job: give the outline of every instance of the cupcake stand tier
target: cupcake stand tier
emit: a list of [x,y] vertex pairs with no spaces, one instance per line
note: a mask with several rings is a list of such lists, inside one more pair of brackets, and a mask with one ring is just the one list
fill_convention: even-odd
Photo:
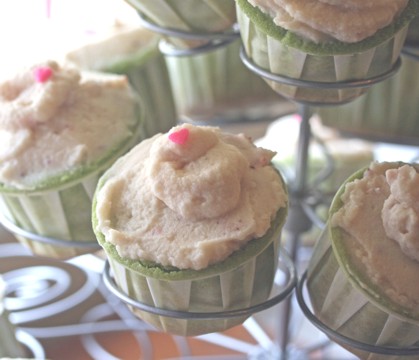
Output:
[[[118,303],[127,304],[140,310],[165,317],[188,319],[212,319],[216,318],[227,319],[243,316],[250,316],[248,329],[263,345],[259,351],[250,352],[244,357],[233,357],[239,359],[280,359],[301,360],[310,359],[310,352],[315,352],[317,348],[299,349],[297,344],[292,344],[290,329],[295,295],[301,311],[310,322],[333,341],[373,353],[386,356],[419,356],[419,348],[409,348],[405,349],[367,345],[343,336],[321,323],[312,312],[309,302],[304,295],[306,276],[303,268],[302,275],[298,276],[301,259],[299,257],[301,236],[314,226],[322,228],[324,224],[316,215],[314,209],[319,202],[327,203],[327,199],[318,196],[318,192],[308,184],[309,145],[312,136],[310,122],[314,106],[327,106],[327,104],[310,104],[301,102],[296,104],[301,120],[295,166],[295,178],[290,181],[290,210],[285,228],[292,235],[284,248],[280,250],[280,255],[276,282],[270,298],[262,303],[246,308],[222,312],[194,313],[168,310],[147,305],[134,300],[121,291],[115,284],[108,263],[99,256],[94,256],[96,264],[95,276],[86,275],[85,283],[80,284],[80,292],[54,304],[50,302],[48,311],[65,313],[68,308],[75,305],[79,306],[89,298],[80,294],[89,292],[86,288],[96,285],[100,292],[125,320],[118,324],[113,323],[112,331],[131,331],[148,329],[139,321],[127,316],[127,309],[119,307]],[[112,330],[91,320],[102,317],[94,313],[86,313],[78,326],[64,328],[59,326],[51,327],[50,331],[36,331],[35,327],[27,326],[19,330],[19,339],[27,345],[36,358],[44,358],[43,348],[37,343],[36,338],[73,336],[83,334],[105,333]],[[356,88],[369,87],[392,76],[402,66],[400,58],[389,72],[370,79],[333,83],[314,83],[276,76],[253,64],[242,48],[240,55],[242,61],[249,70],[261,77],[272,81],[288,85],[315,88],[338,89],[352,87]],[[180,50],[180,55],[184,56],[193,55],[213,48],[225,46],[238,38],[239,34],[237,26],[225,32],[212,34],[200,33],[190,33],[161,27],[149,22],[147,18],[140,16],[141,23],[146,27],[165,36],[204,41],[205,45],[197,48]],[[274,320],[279,327],[272,346],[266,346],[268,342],[256,322],[258,313],[275,307],[282,306],[281,316]],[[34,240],[60,246],[80,246],[93,250],[99,249],[97,244],[64,242],[59,240],[35,235],[21,229],[4,218],[0,218],[2,225],[11,233]],[[333,168],[333,161],[329,158],[329,165],[317,180],[318,183],[329,176]],[[28,322],[17,314],[14,320],[18,326]],[[169,50],[163,40],[160,47],[163,54]],[[91,338],[88,347],[97,347]],[[317,347],[328,346],[330,339]],[[76,258],[73,263],[70,259],[69,264],[78,264]],[[54,265],[62,271],[58,261]],[[20,257],[10,259],[18,262]],[[13,279],[10,271],[10,281],[18,281]],[[51,279],[43,280],[51,284]],[[110,313],[105,311],[103,317]],[[227,358],[222,356],[210,358]],[[23,297],[18,301],[25,302]],[[36,306],[28,304],[28,308]],[[405,54],[410,54],[407,48]],[[65,268],[68,262],[63,262]],[[69,277],[63,274],[63,279]],[[60,309],[60,303],[65,307]],[[36,315],[32,320],[36,322]]]

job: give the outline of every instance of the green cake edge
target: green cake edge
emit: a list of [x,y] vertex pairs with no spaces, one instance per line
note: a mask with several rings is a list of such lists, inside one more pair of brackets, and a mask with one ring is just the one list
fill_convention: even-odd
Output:
[[[376,285],[359,269],[352,267],[349,258],[348,252],[343,244],[345,240],[345,231],[339,227],[329,226],[329,237],[331,241],[333,251],[339,265],[344,271],[352,285],[363,293],[377,306],[387,312],[391,312],[405,318],[409,321],[419,321],[419,314],[415,313],[408,309],[393,301]],[[330,216],[343,206],[343,202],[341,198],[345,190],[346,184],[362,178],[365,172],[369,167],[367,166],[357,171],[348,178],[342,185],[337,192],[331,204],[329,212]],[[391,161],[395,166],[399,167],[403,165],[413,165],[399,161]],[[419,171],[419,165],[415,166]]]
[[253,6],[246,0],[235,0],[243,13],[247,15],[252,22],[266,34],[286,45],[300,50],[309,54],[318,55],[342,55],[346,54],[359,53],[375,47],[379,45],[392,37],[412,20],[415,16],[419,14],[419,0],[410,0],[406,7],[398,17],[389,25],[379,30],[373,35],[361,41],[354,43],[347,43],[336,40],[320,44],[306,39],[275,24],[271,17],[258,8]]
[[[184,269],[184,270],[173,267],[167,268],[152,262],[146,262],[139,260],[133,260],[124,258],[119,255],[114,245],[106,241],[104,234],[97,230],[97,218],[96,214],[97,198],[97,193],[107,180],[106,173],[99,179],[98,185],[92,203],[92,226],[98,242],[109,256],[127,268],[140,274],[160,280],[173,281],[190,280],[204,278],[223,273],[238,267],[245,262],[263,251],[275,238],[280,236],[288,214],[288,198],[285,205],[278,210],[274,219],[272,220],[271,225],[266,234],[261,237],[250,240],[244,247],[236,251],[226,259],[224,261],[211,265],[204,269],[200,270]],[[288,197],[287,187],[281,174],[278,171],[285,192]]]
[[143,133],[145,111],[142,104],[137,106],[136,113],[137,120],[128,128],[131,132],[130,136],[125,137],[111,148],[98,159],[82,166],[79,166],[71,170],[58,173],[43,180],[38,182],[32,186],[27,186],[23,188],[12,187],[7,184],[0,182],[0,193],[11,194],[34,194],[40,192],[51,190],[56,190],[71,185],[71,183],[79,181],[85,177],[97,171],[103,171],[110,165],[109,162],[124,154],[128,149],[134,145],[132,142]]
[[132,54],[124,56],[117,60],[112,61],[99,70],[101,71],[119,74],[125,74],[127,70],[132,68],[141,66],[145,64],[150,60],[156,57],[162,56],[159,49],[158,45],[161,37],[156,35],[151,38],[150,41],[137,51]]

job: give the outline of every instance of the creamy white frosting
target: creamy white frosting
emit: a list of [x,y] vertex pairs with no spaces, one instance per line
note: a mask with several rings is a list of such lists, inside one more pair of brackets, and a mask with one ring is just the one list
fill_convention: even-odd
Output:
[[[269,228],[279,208],[286,206],[287,196],[278,172],[269,164],[274,152],[255,147],[244,135],[223,134],[218,128],[193,126],[186,124],[174,128],[167,134],[160,134],[144,141],[116,163],[106,174],[106,183],[98,190],[96,212],[99,230],[105,235],[105,239],[116,246],[118,253],[124,258],[147,260],[166,266],[198,270],[223,260],[250,240],[264,235]],[[171,140],[171,133],[176,135],[186,131],[188,137],[180,143]]]
[[395,302],[409,308],[419,315],[419,287],[415,285],[419,275],[418,247],[419,221],[418,211],[419,193],[419,177],[418,170],[409,164],[401,166],[397,163],[387,163],[373,163],[365,173],[362,179],[358,179],[348,183],[342,196],[343,206],[331,217],[331,225],[342,227],[349,236],[344,243],[350,253],[351,261],[355,267],[362,267],[366,272],[366,276]]
[[396,169],[391,169],[386,172],[386,178],[390,188],[390,195],[384,203],[382,214],[384,228],[388,237],[396,241],[405,254],[415,260],[419,262],[419,173],[411,166],[406,165]]
[[325,42],[333,39],[349,43],[357,42],[375,34],[379,29],[383,28],[392,23],[394,19],[406,6],[409,0],[351,0],[349,1],[341,0],[248,0],[253,6],[257,6],[263,11],[271,16],[277,25],[315,42]]
[[[125,76],[108,75],[96,73],[82,73],[72,67],[62,67],[56,62],[48,61],[25,69],[0,84],[0,182],[13,187],[22,188],[30,187],[47,178],[89,163],[102,156],[114,146],[131,135],[133,126],[137,122],[138,99],[131,89]],[[38,78],[40,69],[47,72],[43,80]]]

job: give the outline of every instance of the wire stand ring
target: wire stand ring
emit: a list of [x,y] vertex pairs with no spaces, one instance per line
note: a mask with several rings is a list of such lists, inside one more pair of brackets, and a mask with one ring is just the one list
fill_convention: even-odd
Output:
[[165,40],[160,40],[158,45],[161,53],[166,56],[174,57],[178,57],[198,55],[206,53],[228,45],[236,40],[234,37],[229,39],[217,39],[200,46],[192,48],[177,48],[173,46]]
[[327,89],[339,89],[354,88],[369,87],[386,79],[394,75],[399,69],[401,65],[401,58],[399,57],[390,70],[379,75],[369,78],[358,80],[350,80],[331,82],[320,82],[297,79],[273,73],[264,69],[252,62],[246,53],[243,46],[240,48],[240,57],[244,64],[251,70],[260,76],[272,81],[286,85],[296,86],[308,88]]
[[188,40],[202,40],[206,41],[221,40],[238,39],[240,35],[238,24],[234,24],[229,30],[221,32],[190,32],[183,30],[171,28],[163,27],[156,24],[152,22],[144,15],[139,12],[137,12],[142,26],[152,31],[163,35],[180,38]]
[[297,300],[300,307],[307,319],[320,330],[326,334],[332,339],[339,341],[341,343],[360,350],[373,353],[384,355],[406,356],[419,355],[419,348],[418,346],[402,348],[393,346],[375,345],[366,343],[353,339],[341,334],[335,330],[332,329],[317,318],[308,306],[304,298],[303,289],[307,276],[307,272],[304,272],[297,285],[296,292]]
[[182,319],[200,319],[204,320],[213,319],[223,319],[248,316],[260,311],[265,310],[277,304],[289,296],[296,286],[298,279],[296,268],[291,259],[285,251],[281,249],[280,252],[283,263],[289,272],[287,282],[278,294],[261,303],[240,309],[229,310],[213,312],[194,312],[171,310],[157,307],[135,300],[119,289],[111,275],[111,269],[108,261],[105,262],[105,266],[103,274],[103,280],[108,289],[121,300],[131,306],[152,314],[167,317]]
[[88,249],[99,249],[101,248],[97,241],[89,241],[65,240],[53,238],[33,233],[23,229],[8,219],[4,215],[0,215],[0,223],[8,230],[13,234],[27,238],[31,240],[48,244],[53,245],[65,247],[72,247]]

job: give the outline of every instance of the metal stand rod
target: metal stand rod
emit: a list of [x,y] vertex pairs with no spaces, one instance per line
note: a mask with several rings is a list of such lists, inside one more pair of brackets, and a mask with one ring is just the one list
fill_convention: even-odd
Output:
[[[288,221],[285,225],[285,229],[290,231],[290,236],[287,240],[287,245],[290,258],[297,264],[299,242],[302,234],[310,229],[312,225],[311,221],[307,216],[302,204],[306,195],[308,171],[308,157],[311,134],[310,119],[311,113],[308,105],[299,105],[299,113],[301,117],[298,146],[296,159],[294,180],[290,187],[290,208]],[[283,360],[287,359],[287,347],[290,342],[290,322],[292,310],[292,297],[288,297],[283,304],[283,319],[281,333],[280,344]]]

